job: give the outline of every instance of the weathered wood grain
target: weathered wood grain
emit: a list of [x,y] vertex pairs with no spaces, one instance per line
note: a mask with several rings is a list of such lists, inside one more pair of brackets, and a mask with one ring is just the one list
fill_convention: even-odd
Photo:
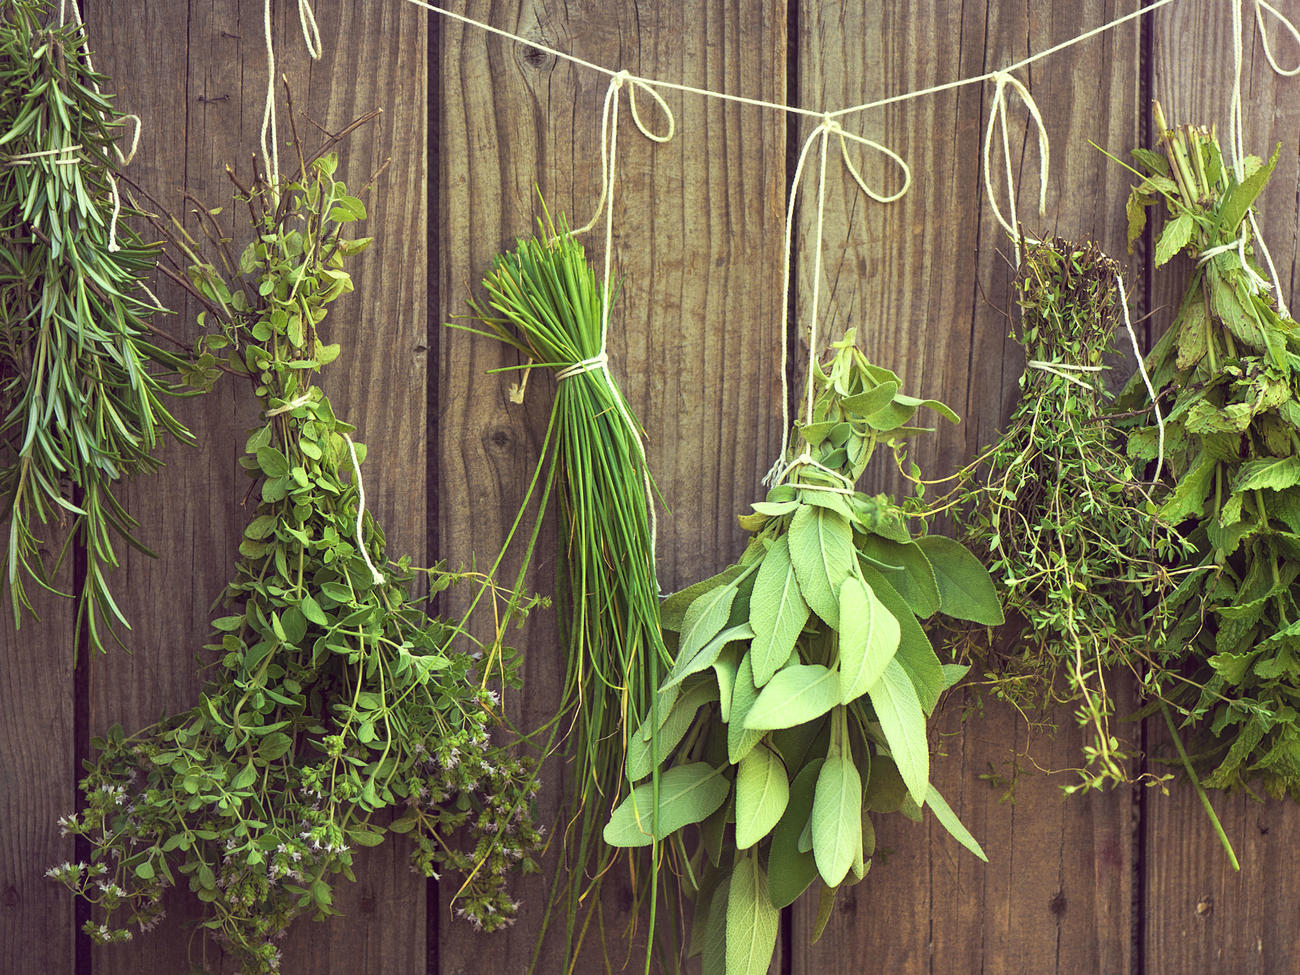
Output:
[[[615,273],[624,284],[609,343],[614,372],[646,430],[650,465],[670,512],[660,517],[659,573],[665,589],[677,588],[726,565],[743,542],[734,516],[759,493],[759,478],[773,459],[779,439],[779,263],[785,120],[778,115],[666,92],[679,134],[664,147],[643,140],[621,111],[615,214]],[[448,23],[443,27],[440,132],[439,296],[445,317],[463,313],[466,284],[477,284],[494,253],[533,229],[537,186],[551,207],[585,223],[600,192],[600,110],[608,79]],[[697,5],[610,3],[549,4],[500,1],[469,3],[468,14],[593,60],[637,73],[779,100],[784,97],[784,8],[778,3],[709,2]],[[453,562],[494,554],[531,474],[550,402],[550,379],[535,375],[522,408],[507,402],[507,378],[484,376],[487,369],[515,360],[485,341],[446,331],[441,340],[438,426],[441,555]],[[511,936],[478,936],[441,921],[440,965],[445,974],[526,969],[546,893],[542,881],[522,887],[526,908]],[[516,714],[532,726],[552,713],[562,669],[549,614],[526,631],[525,696]],[[613,896],[604,909],[609,958],[617,968],[625,959],[626,903]],[[554,538],[547,536],[531,584],[550,592],[555,558]],[[552,815],[565,780],[552,773],[544,784],[547,813]],[[558,970],[557,942],[546,944],[538,971]],[[637,100],[651,127],[663,131],[644,94]],[[586,239],[591,258],[600,260],[603,234]],[[579,967],[599,964],[596,933],[591,959]]]
[[[1233,873],[1194,792],[1182,782],[1174,782],[1169,796],[1151,795],[1147,801],[1145,880],[1145,971],[1214,971],[1228,973],[1269,973],[1294,969],[1300,929],[1293,850],[1300,833],[1300,811],[1293,802],[1258,803],[1248,798],[1211,792],[1211,799],[1241,862],[1241,873]],[[1268,157],[1280,142],[1281,154],[1275,173],[1258,203],[1260,228],[1278,267],[1284,296],[1295,310],[1300,224],[1300,79],[1277,77],[1265,60],[1252,12],[1254,4],[1244,4],[1244,140],[1247,153]],[[1176,4],[1156,13],[1153,40],[1153,96],[1160,101],[1170,124],[1216,124],[1226,150],[1233,61],[1231,3]],[[1192,265],[1181,257],[1153,273],[1153,332],[1157,336],[1167,327]],[[1284,67],[1300,61],[1300,49],[1266,17],[1271,45]],[[1157,717],[1148,732],[1163,754],[1169,752],[1164,724]],[[1211,61],[1219,67],[1211,74],[1204,69]]]
[[[374,245],[359,259],[355,294],[340,301],[327,323],[344,344],[345,356],[321,377],[340,414],[355,422],[371,448],[365,471],[369,504],[388,535],[390,552],[426,563],[425,408],[427,329],[425,262],[426,23],[412,7],[397,5],[316,2],[325,56],[315,64],[306,57],[294,4],[276,3],[277,74],[289,78],[300,113],[298,131],[309,150],[325,138],[305,117],[334,132],[370,108],[383,109],[382,119],[341,146],[342,175],[357,190],[390,156],[393,161],[369,198]],[[144,541],[162,555],[156,562],[132,554],[120,574],[135,656],[113,655],[97,663],[93,676],[91,722],[97,734],[116,721],[131,729],[195,703],[200,680],[196,655],[208,635],[209,608],[232,572],[238,543],[252,508],[241,504],[248,483],[236,464],[248,431],[256,422],[256,404],[246,387],[226,376],[212,394],[182,404],[181,415],[199,439],[197,448],[169,448],[163,473],[130,489],[128,504],[145,522]],[[116,0],[96,0],[88,14],[104,67],[118,76],[124,109],[142,113],[144,140],[131,174],[176,213],[186,210],[184,190],[211,205],[229,205],[230,188],[222,169],[228,162],[247,178],[258,143],[266,75],[261,4],[224,0],[128,9]],[[321,972],[415,972],[425,967],[425,881],[407,870],[402,840],[359,855],[357,885],[340,884],[334,902],[345,915],[322,928],[302,920],[284,944],[286,970]],[[182,926],[193,914],[186,895],[175,898],[169,933],[96,952],[96,972],[183,971],[201,951]],[[281,101],[282,169],[293,164],[287,111]],[[188,338],[197,334],[190,306],[174,329]],[[175,289],[163,289],[163,299],[184,306]],[[248,229],[239,226],[235,237],[241,246]]]
[[[1079,764],[1079,741],[1068,712],[1050,716],[1063,730],[1057,742],[1040,735],[1027,743],[1024,719],[999,705],[962,717],[956,700],[936,724],[949,754],[935,765],[934,782],[983,845],[991,861],[986,867],[964,851],[929,818],[919,827],[889,816],[879,824],[880,846],[893,850],[836,909],[821,943],[808,949],[817,904],[796,906],[793,951],[796,971],[856,972],[863,958],[889,971],[1128,971],[1131,951],[1130,890],[1135,841],[1129,792],[1067,798],[1061,794],[1062,777],[1040,777],[1031,765],[1065,769]],[[980,155],[994,85],[988,83],[889,106],[853,121],[851,130],[889,145],[913,165],[914,187],[902,201],[886,207],[866,200],[833,163],[829,168],[821,316],[823,334],[837,336],[853,325],[870,357],[903,376],[905,391],[944,399],[965,418],[911,449],[927,477],[942,476],[973,457],[996,433],[1013,403],[1024,355],[1007,337],[1012,251],[985,200]],[[849,4],[808,2],[799,8],[799,89],[806,104],[846,105],[988,72],[1137,7],[1095,0],[1074,5],[890,4],[866,12]],[[1037,215],[1038,149],[1023,106],[1014,97],[1008,102],[1020,218],[1027,231],[1096,237],[1111,253],[1122,254],[1124,181],[1086,141],[1125,150],[1137,133],[1138,30],[1131,25],[1020,72],[1042,110],[1053,143],[1047,214]],[[1005,774],[1009,758],[1024,753],[1013,806],[983,776]],[[801,330],[807,320],[812,264],[807,242],[800,259]],[[879,188],[892,189],[895,175],[874,158],[863,171]],[[898,490],[898,473],[880,469],[867,473],[871,490]],[[1009,213],[1000,151],[992,158],[1001,211]],[[804,198],[802,228],[806,235],[814,218],[811,190]]]
[[[73,838],[61,836],[56,819],[75,810],[74,785],[77,772],[74,736],[74,694],[75,608],[71,602],[39,591],[36,585],[27,586],[41,620],[27,617],[16,631],[6,595],[0,629],[0,737],[0,972],[21,972],[37,958],[52,972],[73,971],[75,922],[72,898],[64,888],[43,876],[50,866],[75,860]],[[65,593],[73,591],[74,576],[69,564],[55,580]]]

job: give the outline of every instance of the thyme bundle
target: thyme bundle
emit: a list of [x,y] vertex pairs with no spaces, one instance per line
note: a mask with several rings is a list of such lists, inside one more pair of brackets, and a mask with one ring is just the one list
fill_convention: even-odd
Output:
[[957,420],[945,405],[900,394],[897,375],[868,363],[850,333],[834,347],[828,368],[813,367],[813,421],[796,427],[789,461],[772,492],[740,521],[754,536],[738,564],[665,600],[663,625],[676,635],[674,666],[659,690],[658,715],[648,714],[629,741],[627,778],[640,783],[614,811],[603,835],[615,847],[668,843],[678,875],[697,901],[690,949],[701,954],[707,975],[761,975],[769,966],[777,936],[779,912],[817,882],[822,892],[818,934],[828,918],[836,891],[865,877],[875,848],[871,813],[901,811],[917,820],[927,805],[945,828],[978,857],[984,854],[930,782],[926,718],[965,668],[941,664],[918,620],[940,613],[993,626],[1004,619],[990,577],[972,554],[951,539],[909,532],[902,509],[887,496],[867,496],[854,488],[878,445],[896,448],[921,430],[910,425],[921,408]]
[[[55,867],[49,873],[101,908],[85,928],[97,942],[119,941],[159,923],[163,890],[183,882],[204,906],[203,927],[251,973],[279,972],[278,938],[298,915],[332,915],[332,886],[340,875],[350,881],[356,848],[378,845],[392,832],[412,839],[412,868],[432,877],[449,871],[462,879],[458,911],[486,931],[510,922],[516,907],[505,887],[511,869],[532,870],[541,836],[531,817],[536,772],[508,743],[493,742],[500,720],[497,693],[484,684],[489,670],[515,683],[514,656],[499,630],[469,653],[454,647],[469,639],[466,622],[428,618],[414,589],[417,578],[428,580],[430,596],[458,582],[478,586],[478,597],[501,598],[489,578],[386,561],[383,532],[359,507],[360,481],[345,479],[366,455],[312,378],[342,350],[320,336],[327,305],[353,289],[343,262],[369,243],[346,232],[366,209],[334,176],[338,158],[328,155],[303,163],[300,175],[270,204],[264,184],[244,193],[256,235],[236,262],[216,232],[221,258],[191,268],[194,293],[204,304],[210,333],[202,345],[208,362],[248,375],[263,406],[262,421],[249,438],[242,464],[259,489],[258,512],[245,530],[235,574],[221,599],[229,612],[213,620],[215,673],[195,707],[128,736],[116,727],[102,740],[81,784],[87,809],[62,821],[63,828],[89,841],[92,861]],[[514,619],[536,603],[510,593]]]
[[[107,576],[118,565],[115,538],[146,552],[133,533],[137,525],[114,494],[121,479],[159,467],[154,452],[165,434],[187,443],[192,436],[164,405],[164,398],[181,390],[162,375],[185,369],[185,359],[153,344],[151,318],[157,308],[144,283],[157,264],[159,248],[143,242],[126,220],[118,220],[112,200],[113,158],[124,120],[101,90],[105,78],[92,72],[82,25],[45,26],[52,7],[43,0],[0,1],[0,452],[0,494],[9,524],[4,575],[16,623],[33,608],[28,583],[55,592],[53,579],[71,545],[86,551],[85,580],[77,596],[77,629],[84,625],[90,647],[102,652],[115,624],[130,628],[110,591]],[[49,544],[64,525],[69,526],[62,548]]]
[[975,483],[962,483],[954,520],[971,546],[986,555],[991,574],[1005,586],[1005,605],[1015,625],[998,637],[1010,641],[1005,652],[984,639],[987,632],[955,631],[954,650],[985,662],[994,692],[1024,709],[1041,710],[1054,701],[1070,705],[1087,736],[1079,783],[1069,790],[1128,782],[1132,747],[1121,742],[1110,725],[1116,706],[1107,678],[1116,668],[1135,674],[1147,696],[1160,694],[1162,669],[1150,656],[1167,623],[1159,599],[1173,587],[1166,566],[1181,561],[1188,545],[1152,512],[1150,488],[1136,473],[1115,425],[1113,398],[1103,382],[1107,363],[1114,360],[1113,336],[1122,311],[1117,285],[1118,265],[1093,245],[1056,238],[1024,245],[1014,287],[1021,323],[1011,336],[1024,348],[1028,364],[1019,381],[1021,397],[1000,437],[965,474]]
[[[553,489],[558,493],[562,518],[563,557],[557,563],[561,630],[566,647],[564,691],[552,731],[571,720],[567,749],[573,760],[576,791],[564,818],[569,822],[551,904],[565,909],[564,970],[575,958],[587,924],[600,902],[595,894],[616,852],[601,843],[599,832],[609,809],[625,791],[624,755],[632,730],[659,707],[654,692],[669,659],[661,633],[651,525],[649,477],[634,415],[605,366],[605,336],[612,297],[600,287],[583,251],[561,219],[559,228],[539,220],[539,237],[519,241],[516,250],[498,256],[484,282],[488,303],[471,305],[484,329],[471,329],[515,347],[532,360],[530,367],[556,370],[557,391],[529,498],[541,483],[539,523]],[[652,904],[658,871],[646,873]],[[523,563],[527,566],[538,534],[535,526]],[[579,906],[587,902],[587,920],[579,921]]]

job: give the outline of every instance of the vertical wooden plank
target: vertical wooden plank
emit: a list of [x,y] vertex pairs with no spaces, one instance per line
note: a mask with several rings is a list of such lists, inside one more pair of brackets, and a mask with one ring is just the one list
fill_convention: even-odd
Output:
[[[74,750],[74,691],[75,607],[70,601],[37,592],[36,585],[28,588],[41,619],[26,618],[20,630],[15,630],[8,599],[4,601],[0,635],[0,739],[0,885],[0,972],[73,971],[75,923],[73,901],[64,888],[43,876],[49,867],[75,859],[72,837],[61,838],[56,819],[75,810],[74,783],[77,771]],[[64,592],[72,591],[73,573],[65,569],[56,580]]]
[[[1147,803],[1146,850],[1146,971],[1222,971],[1264,973],[1292,968],[1300,942],[1295,909],[1297,893],[1292,846],[1300,837],[1300,811],[1293,802],[1256,802],[1246,797],[1209,794],[1241,862],[1241,873],[1233,873],[1193,790],[1176,781],[1169,796],[1152,795]],[[1275,173],[1259,202],[1260,228],[1277,265],[1284,294],[1295,313],[1298,246],[1300,166],[1300,79],[1276,77],[1265,58],[1250,4],[1244,4],[1244,143],[1247,153],[1268,157],[1280,141],[1281,155]],[[1160,100],[1170,124],[1216,124],[1226,150],[1233,61],[1231,3],[1174,4],[1156,13],[1153,42],[1154,97]],[[1153,333],[1157,336],[1167,327],[1192,265],[1182,258],[1153,273]],[[1266,17],[1271,45],[1284,67],[1296,64],[1298,52],[1293,42]],[[1164,724],[1157,718],[1148,730],[1157,749],[1170,751]],[[1212,81],[1198,66],[1212,62],[1220,66]]]
[[[382,121],[342,146],[343,174],[358,189],[387,157],[394,160],[372,198],[368,232],[378,239],[359,261],[355,294],[343,300],[329,320],[346,353],[322,378],[342,415],[357,423],[372,452],[366,468],[368,499],[388,534],[391,553],[425,561],[425,170],[425,20],[405,5],[333,1],[314,4],[324,41],[324,59],[311,64],[303,51],[295,4],[276,3],[277,75],[287,75],[299,109],[333,132],[369,108],[383,108]],[[129,490],[127,505],[145,521],[144,541],[162,556],[156,562],[131,554],[117,578],[133,629],[134,656],[112,655],[97,665],[92,681],[92,725],[97,734],[116,721],[131,729],[194,703],[201,682],[195,657],[207,636],[209,609],[232,571],[238,542],[252,509],[241,506],[247,482],[236,465],[247,431],[256,421],[256,405],[246,388],[226,377],[212,394],[182,404],[180,413],[200,440],[197,449],[169,448],[165,471]],[[129,10],[116,0],[96,0],[88,13],[104,67],[119,77],[124,109],[142,114],[145,135],[131,174],[176,213],[184,211],[184,190],[213,206],[229,204],[226,162],[247,176],[262,116],[266,73],[261,3],[213,0]],[[301,921],[284,944],[286,971],[422,971],[425,954],[425,882],[408,871],[400,841],[358,857],[358,883],[338,888],[335,905],[346,915],[322,928]],[[200,955],[199,942],[179,933],[194,915],[186,894],[174,898],[169,931],[95,953],[96,972],[182,971]],[[195,308],[186,308],[174,331],[193,338]],[[300,117],[298,129],[309,149],[323,137]],[[164,287],[159,296],[184,309],[180,294]],[[282,139],[289,140],[287,113],[281,108]]]
[[[784,117],[776,113],[664,92],[677,120],[677,136],[663,147],[641,138],[622,110],[615,208],[614,268],[624,286],[610,335],[613,370],[648,433],[649,462],[671,512],[660,517],[659,564],[661,585],[672,590],[720,568],[738,554],[743,536],[733,519],[759,493],[759,481],[779,445],[778,350],[783,315],[779,306],[780,231],[783,208]],[[585,223],[600,193],[600,110],[608,78],[448,22],[442,26],[440,122],[439,298],[444,319],[463,313],[466,284],[477,284],[494,254],[533,229],[538,186],[552,209]],[[613,68],[780,101],[784,98],[784,6],[778,1],[711,0],[703,5],[478,1],[464,7],[468,15]],[[440,555],[454,564],[495,554],[535,464],[552,389],[548,377],[534,376],[522,408],[506,401],[506,380],[483,375],[491,367],[514,362],[489,342],[448,331],[441,336],[438,413]],[[477,936],[442,912],[439,960],[443,973],[520,972],[527,967],[551,876],[519,886],[526,907],[509,935]],[[553,712],[562,672],[551,614],[543,614],[518,640],[525,649],[525,691],[514,712],[523,726],[534,727]],[[626,960],[626,903],[614,898],[606,904],[607,951],[616,968]],[[555,555],[554,538],[546,537],[531,585],[551,592]],[[554,816],[565,787],[557,766],[543,779],[544,816]],[[539,971],[556,970],[558,943],[552,938],[540,958]],[[663,126],[644,94],[637,105],[653,130]],[[597,261],[603,245],[599,231],[584,241]],[[592,933],[590,963],[599,965],[600,936]]]
[[[1082,798],[1062,796],[1063,777],[1036,776],[1028,759],[1050,769],[1078,764],[1080,740],[1068,711],[1051,716],[1063,731],[1056,742],[1028,736],[1023,719],[996,705],[963,720],[955,698],[936,722],[934,737],[948,753],[935,764],[933,780],[990,855],[987,867],[966,853],[929,817],[920,826],[889,816],[879,823],[878,844],[889,852],[860,886],[842,896],[821,943],[807,948],[816,902],[796,905],[793,948],[795,972],[852,972],[869,956],[874,967],[892,971],[1128,971],[1131,963],[1130,892],[1134,839],[1128,790]],[[965,421],[915,445],[911,453],[928,476],[941,476],[968,460],[993,436],[1009,412],[1024,359],[1007,335],[1011,250],[984,199],[980,155],[992,84],[922,97],[854,118],[845,127],[887,144],[912,164],[915,183],[906,198],[886,208],[863,198],[833,160],[829,168],[820,325],[827,339],[858,326],[860,343],[873,360],[900,373],[906,392],[944,399]],[[864,11],[852,5],[814,0],[800,4],[799,85],[806,104],[839,107],[991,71],[1134,9],[1137,3],[1093,0],[1067,5],[909,3]],[[1138,30],[1133,23],[1016,73],[1037,98],[1053,142],[1047,215],[1036,215],[1038,163],[1035,132],[1025,130],[1025,109],[1012,99],[1009,110],[1020,217],[1028,230],[1094,237],[1122,257],[1124,180],[1086,140],[1125,152],[1137,134]],[[810,233],[814,197],[810,188],[803,207],[804,250],[799,261],[800,329],[806,325],[811,282]],[[981,775],[1004,772],[1012,755],[1028,752],[1012,805]],[[883,191],[899,185],[878,157],[867,156],[863,174]],[[871,490],[898,490],[898,474],[879,468],[867,474]],[[999,184],[999,207],[1007,211],[1005,188]]]

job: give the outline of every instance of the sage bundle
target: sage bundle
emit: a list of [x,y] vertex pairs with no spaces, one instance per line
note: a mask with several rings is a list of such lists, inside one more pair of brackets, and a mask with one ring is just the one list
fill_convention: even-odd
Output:
[[0,0],[0,311],[0,495],[9,525],[4,574],[16,625],[33,606],[28,584],[56,593],[54,579],[72,546],[85,551],[85,578],[77,598],[77,624],[94,650],[103,651],[115,625],[130,626],[109,590],[108,575],[118,565],[117,540],[147,552],[135,536],[136,523],[116,495],[121,479],[158,468],[155,451],[165,435],[187,443],[193,438],[163,402],[181,388],[165,376],[186,369],[185,358],[156,346],[151,318],[158,308],[145,283],[158,263],[159,247],[142,242],[116,198],[113,158],[124,120],[101,90],[106,80],[91,69],[82,25],[51,26],[52,6],[44,0]]
[[916,819],[927,806],[946,829],[981,859],[985,855],[931,783],[926,721],[945,690],[961,678],[966,668],[941,664],[920,622],[939,613],[992,626],[1004,619],[992,582],[976,558],[956,541],[939,536],[911,534],[902,508],[887,496],[868,496],[854,487],[878,446],[898,448],[920,429],[910,424],[922,408],[956,421],[944,404],[902,395],[898,375],[867,362],[850,333],[834,349],[827,369],[814,364],[811,422],[796,426],[788,462],[767,498],[740,520],[753,536],[738,564],[665,600],[663,626],[675,636],[674,665],[659,689],[657,714],[647,715],[630,739],[625,770],[636,786],[603,828],[608,844],[636,848],[666,842],[675,856],[676,872],[696,901],[690,950],[701,954],[706,975],[757,975],[767,971],[777,938],[779,911],[817,883],[822,899],[818,931],[826,923],[836,891],[865,877],[874,852],[873,813],[902,812]]
[[[222,598],[226,613],[213,619],[213,676],[195,707],[129,735],[118,726],[93,744],[98,752],[81,784],[86,809],[60,824],[91,845],[91,862],[56,866],[49,873],[98,907],[85,929],[96,942],[118,942],[161,921],[164,890],[184,883],[203,906],[202,927],[251,974],[280,971],[278,939],[295,917],[334,915],[333,887],[340,876],[350,881],[357,848],[379,845],[392,832],[413,840],[411,865],[426,876],[458,877],[457,912],[487,932],[509,923],[517,907],[505,888],[510,871],[534,869],[541,836],[531,817],[536,771],[517,751],[500,718],[498,693],[485,684],[487,669],[516,684],[514,656],[497,628],[489,639],[468,645],[468,621],[426,617],[415,584],[427,580],[429,596],[459,583],[499,597],[491,578],[387,560],[383,532],[362,508],[360,469],[366,453],[313,378],[342,352],[320,334],[328,305],[353,288],[343,262],[369,243],[346,232],[366,209],[335,176],[337,158],[329,154],[309,161],[271,204],[264,184],[239,195],[253,216],[254,238],[236,261],[224,249],[230,235],[213,232],[221,257],[191,267],[194,295],[205,304],[207,361],[248,376],[262,405],[262,421],[249,437],[242,463],[258,492],[257,513],[245,530],[234,575]],[[536,602],[510,594],[516,619]]]

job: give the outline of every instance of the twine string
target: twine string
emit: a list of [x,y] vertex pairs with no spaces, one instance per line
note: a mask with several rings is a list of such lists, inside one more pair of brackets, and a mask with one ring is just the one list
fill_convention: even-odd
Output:
[[[1244,0],[1232,0],[1233,55],[1233,82],[1229,113],[1230,140],[1233,157],[1233,170],[1238,183],[1245,179],[1244,116],[1242,86],[1244,39],[1242,5]],[[1268,42],[1263,16],[1265,8],[1300,44],[1300,32],[1292,22],[1264,0],[1254,0],[1256,21],[1266,58],[1273,70],[1285,78],[1300,73],[1300,64],[1294,69],[1283,69],[1274,58]],[[1286,300],[1282,292],[1280,277],[1269,249],[1260,231],[1253,206],[1246,212],[1257,250],[1263,257],[1271,279],[1273,292],[1279,312],[1283,317],[1290,318]],[[1241,261],[1251,283],[1258,290],[1268,290],[1269,284],[1252,269],[1245,256],[1245,233],[1239,242]]]
[[[106,177],[112,202],[107,249],[111,252],[118,252],[121,248],[117,241],[117,232],[122,206],[117,180],[114,174],[106,171]],[[77,1],[70,4],[73,20],[82,33],[82,41],[87,69],[91,76],[90,80],[91,88],[97,96],[103,93],[94,77],[95,71],[89,47],[87,34]],[[141,134],[142,120],[138,114],[121,115],[121,121],[134,120],[135,127],[129,150],[125,154],[114,140],[113,149],[122,167],[128,165],[134,157],[138,148]],[[67,0],[60,0],[58,24],[61,29],[66,23]],[[57,164],[76,164],[79,159],[73,158],[53,160]],[[68,152],[77,146],[58,151]],[[33,156],[41,154],[27,154]]]
[[[1038,209],[1040,217],[1045,213],[1047,187],[1050,163],[1050,144],[1043,118],[1035,100],[1025,85],[1007,71],[997,71],[993,77],[995,87],[983,144],[983,176],[986,193],[995,218],[1012,240],[1018,243],[1021,239],[1017,209],[1017,197],[1014,178],[1007,117],[1007,89],[1019,96],[1036,128],[1040,162]],[[1010,223],[1004,216],[998,204],[993,184],[991,160],[993,137],[995,126],[1000,130],[1010,217]],[[1016,261],[1019,262],[1019,248],[1016,248]]]
[[1154,387],[1144,363],[1144,357],[1139,345],[1135,330],[1132,323],[1122,275],[1117,272],[1115,278],[1120,306],[1122,311],[1125,327],[1133,348],[1139,373],[1150,397],[1158,429],[1158,442],[1157,463],[1152,483],[1159,483],[1162,471],[1165,447],[1165,422]]
[[1058,361],[1049,361],[1033,359],[1026,361],[1026,367],[1048,373],[1076,385],[1091,392],[1097,392],[1097,387],[1070,373],[1077,372],[1094,373],[1102,371],[1107,367],[1067,363]]
[[[267,84],[263,115],[260,132],[260,142],[264,165],[268,176],[270,197],[273,207],[279,200],[279,146],[278,121],[275,92],[275,54],[272,27],[272,0],[265,0],[263,24],[267,64]],[[300,25],[308,55],[313,60],[320,60],[323,52],[320,31],[309,0],[298,0],[297,6]]]
[[372,583],[377,586],[385,584],[385,578],[373,562],[363,538],[363,518],[366,506],[365,491],[355,446],[349,434],[343,434],[349,450],[358,495],[356,525],[356,535],[357,547],[372,575]]
[[[820,149],[818,169],[817,203],[813,244],[814,263],[809,328],[810,339],[807,378],[807,422],[811,424],[813,416],[813,383],[817,344],[817,317],[820,300],[821,258],[824,229],[826,170],[829,136],[837,136],[842,163],[861,191],[871,199],[884,204],[896,202],[908,192],[912,183],[911,167],[898,153],[876,141],[844,130],[836,117],[827,113],[804,140],[791,181],[785,221],[782,266],[782,298],[780,306],[783,318],[778,328],[781,339],[782,442],[777,457],[762,480],[765,485],[777,483],[793,469],[784,460],[790,448],[790,397],[788,371],[790,350],[784,319],[791,302],[793,231],[796,206],[809,154],[816,144]],[[892,193],[873,189],[864,178],[849,154],[847,142],[851,140],[879,152],[896,165],[902,176],[899,188]]]

